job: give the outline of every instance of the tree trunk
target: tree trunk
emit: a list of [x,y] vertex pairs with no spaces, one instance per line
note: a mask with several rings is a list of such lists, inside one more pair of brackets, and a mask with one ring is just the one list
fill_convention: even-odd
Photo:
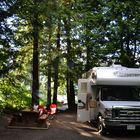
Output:
[[39,52],[38,47],[39,33],[38,20],[38,16],[37,14],[34,16],[34,20],[32,24],[33,26],[33,63],[32,78],[32,106],[34,105],[38,105],[39,103]]
[[48,67],[48,81],[47,88],[48,92],[47,97],[47,106],[49,107],[51,103],[51,64],[49,64]]
[[68,106],[69,110],[74,110],[75,108],[75,95],[74,90],[73,79],[72,81],[73,77],[71,70],[73,69],[73,68],[72,53],[71,55],[72,50],[71,46],[70,31],[71,30],[70,25],[70,16],[68,16],[68,20],[64,19],[65,28],[66,32],[66,34],[67,40],[66,38],[67,44],[67,92]]
[[134,51],[133,60],[135,60],[137,48],[136,39],[134,39]]
[[[86,52],[87,57],[86,58],[86,69],[85,67],[86,71],[87,71],[92,68],[91,59],[91,47],[88,45],[87,45]],[[88,44],[89,43],[87,39],[87,44]]]
[[[67,78],[67,92],[68,106],[69,110],[74,110],[75,108],[75,98],[74,89],[74,85],[73,81],[69,78]],[[68,75],[67,77],[69,77]]]
[[123,30],[122,33],[120,35],[119,46],[120,44],[120,61],[122,66],[124,62],[123,63],[124,60],[123,59],[125,54],[124,47],[123,34]]
[[[58,79],[59,65],[59,57],[60,56],[57,56],[54,63],[54,88],[53,101],[54,104],[57,104],[57,97],[58,83]],[[58,23],[57,37],[57,47],[58,55],[59,55],[60,45],[60,20],[59,18]]]
[[54,66],[54,88],[53,101],[54,104],[57,104],[57,98],[58,84],[58,68],[59,58],[56,58]]
[[48,92],[47,97],[47,106],[49,107],[51,103],[51,85],[52,71],[52,60],[50,51],[51,49],[51,44],[52,30],[52,19],[50,15],[49,19],[48,24],[49,22],[48,29],[49,27],[49,31],[48,46],[48,51],[49,49],[48,53],[49,51],[48,56],[48,68],[47,66],[48,70],[47,69],[48,72],[48,77],[47,92]]

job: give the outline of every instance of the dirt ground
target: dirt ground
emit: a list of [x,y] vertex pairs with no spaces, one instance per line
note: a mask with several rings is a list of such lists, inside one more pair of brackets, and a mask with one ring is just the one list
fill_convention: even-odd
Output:
[[49,129],[48,130],[30,129],[18,129],[20,128],[12,129],[7,127],[10,120],[10,116],[8,116],[0,117],[0,140],[129,140],[139,140],[140,138],[140,134],[136,135],[132,133],[132,135],[129,134],[129,133],[125,135],[117,135],[119,134],[108,136],[109,137],[100,136],[95,128],[91,126],[87,123],[80,123],[76,121],[76,113],[74,112],[62,112],[57,114],[55,119],[53,120],[51,120],[51,124]]
[[93,128],[86,124],[83,124],[76,122],[76,113],[68,112],[62,112],[57,114],[55,119],[53,120],[51,120],[51,124],[48,130],[30,129],[18,129],[20,128],[12,129],[7,127],[10,120],[10,116],[5,116],[0,118],[0,140],[49,140],[79,140],[89,140],[93,139],[93,136],[92,132],[95,132],[94,128]]

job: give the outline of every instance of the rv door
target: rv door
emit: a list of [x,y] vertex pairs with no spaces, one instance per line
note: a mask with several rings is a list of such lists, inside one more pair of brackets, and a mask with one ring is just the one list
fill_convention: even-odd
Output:
[[90,85],[90,80],[88,79],[79,79],[78,82],[78,98],[77,113],[77,121],[83,121],[81,122],[90,121],[90,108],[87,107],[87,94],[90,93],[90,88],[91,90]]

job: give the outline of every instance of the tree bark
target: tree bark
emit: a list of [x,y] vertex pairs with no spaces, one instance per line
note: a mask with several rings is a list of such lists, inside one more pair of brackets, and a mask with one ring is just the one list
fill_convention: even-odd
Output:
[[59,66],[59,57],[60,43],[60,18],[58,21],[57,37],[57,47],[58,55],[55,60],[54,63],[54,87],[53,102],[55,104],[57,104],[57,99],[58,85],[58,80]]
[[75,96],[74,89],[74,85],[73,85],[74,83],[72,79],[73,79],[73,76],[71,71],[73,68],[72,53],[71,55],[72,50],[71,52],[72,48],[71,47],[70,30],[71,30],[70,25],[70,17],[69,15],[67,21],[65,18],[64,21],[66,33],[67,40],[66,38],[67,46],[67,92],[68,106],[69,110],[74,110],[75,108]]
[[48,73],[48,77],[47,90],[48,94],[47,92],[47,106],[49,107],[51,103],[51,85],[52,71],[52,60],[50,51],[51,49],[51,44],[52,30],[52,18],[53,17],[49,16],[49,21],[48,21],[49,23],[48,28],[49,28],[49,32],[48,45],[48,51],[49,49],[48,58],[48,68],[47,66],[48,70],[47,68]]
[[49,107],[51,103],[51,64],[49,64],[48,67],[48,79],[47,90],[48,90],[47,93],[48,91],[47,98],[47,106]]
[[39,37],[39,33],[38,20],[38,16],[39,15],[35,14],[33,24],[32,22],[33,26],[33,63],[32,78],[32,106],[34,105],[38,105],[39,103],[39,52],[38,47]]
[[69,110],[74,110],[75,108],[75,98],[74,87],[74,83],[73,82],[69,77],[68,75],[67,78],[68,76],[67,81],[67,92],[68,106]]
[[[88,45],[87,44],[86,51],[86,56],[87,54],[86,61],[86,69],[85,67],[86,71],[87,71],[92,68],[91,61],[91,47]],[[88,39],[87,38],[87,43],[89,43]]]

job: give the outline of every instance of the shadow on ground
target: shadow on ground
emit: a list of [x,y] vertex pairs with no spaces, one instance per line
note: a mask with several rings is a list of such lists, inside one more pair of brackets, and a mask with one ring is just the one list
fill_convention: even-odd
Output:
[[51,120],[51,125],[49,129],[47,130],[42,130],[22,129],[8,129],[7,126],[11,116],[5,116],[0,119],[0,140],[43,140],[48,140],[46,139],[53,140],[96,140],[128,140],[128,139],[132,140],[136,140],[140,139],[140,135],[139,133],[129,132],[114,132],[106,136],[100,136],[95,128],[93,127],[88,123],[80,123],[76,121],[76,112],[59,112],[54,120]]

